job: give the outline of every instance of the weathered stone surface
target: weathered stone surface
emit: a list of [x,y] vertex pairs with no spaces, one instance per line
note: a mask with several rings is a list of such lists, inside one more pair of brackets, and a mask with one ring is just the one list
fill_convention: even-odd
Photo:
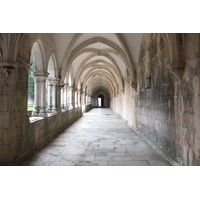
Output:
[[2,165],[7,165],[8,163],[9,158],[8,155],[9,152],[8,147],[7,145],[0,145],[0,163],[2,163]]
[[3,135],[4,137],[3,133],[4,129],[0,129],[0,144],[3,144],[4,142],[4,140]]
[[0,112],[0,128],[7,128],[9,124],[10,120],[9,122],[9,112]]
[[[139,60],[132,59],[125,47],[121,49],[117,44],[123,45],[123,41],[114,42],[98,36],[85,41],[79,45],[64,59],[64,67],[59,72],[56,62],[63,56],[51,54],[57,50],[54,39],[58,36],[51,34],[22,34],[1,34],[0,47],[0,144],[2,149],[0,165],[11,163],[30,150],[36,147],[67,127],[79,118],[84,113],[97,105],[97,99],[99,95],[104,94],[104,107],[111,107],[128,125],[163,151],[172,159],[181,165],[200,165],[200,141],[199,137],[200,129],[200,80],[200,59],[199,34],[181,34],[143,34],[140,49]],[[99,158],[108,157],[119,159],[120,153],[126,156],[150,156],[153,152],[148,150],[148,145],[142,143],[132,136],[127,136],[128,129],[121,123],[115,125],[111,122],[118,117],[106,111],[103,116],[95,118],[99,123],[89,127],[94,121],[95,116],[91,115],[87,125],[82,122],[82,129],[70,129],[70,137],[77,133],[80,138],[75,140],[61,139],[55,140],[53,144],[65,148],[59,151],[51,151],[51,156],[60,155],[66,155],[68,151],[73,155],[85,155],[92,160],[92,156]],[[35,76],[38,86],[37,91],[38,97],[35,106],[42,118],[28,118],[27,113],[28,65],[29,67],[30,52],[35,52]],[[93,68],[87,65],[88,72],[94,68],[97,72],[92,72],[86,81],[83,77],[88,73],[81,71],[82,67],[73,69],[73,60],[80,52],[88,53],[87,45],[98,45],[102,42],[110,46],[110,49],[90,48],[91,56],[98,57],[98,61],[94,59]],[[98,165],[98,163],[91,161],[77,161],[71,165]],[[55,87],[46,88],[46,81],[47,77],[50,85],[54,84]],[[62,90],[62,86],[70,93],[67,97]],[[99,133],[94,137],[87,138],[88,134]],[[151,164],[163,164],[152,159]],[[88,58],[83,63],[89,63],[93,57]],[[150,88],[147,88],[147,80],[150,80]],[[105,129],[106,119],[110,121]],[[102,161],[106,166],[110,161]],[[111,60],[114,66],[106,62]],[[47,106],[50,112],[45,111]],[[130,53],[135,56],[135,51]],[[63,66],[61,61],[58,66]],[[123,139],[125,134],[128,139]],[[66,66],[69,60],[70,66]],[[134,150],[135,146],[140,150]],[[120,38],[112,35],[115,39]],[[106,71],[106,67],[111,71]],[[88,81],[90,77],[93,81]],[[80,144],[79,139],[83,139]],[[118,139],[113,138],[117,135]]]
[[[36,162],[41,165],[41,162],[53,162],[49,165],[56,165],[89,166],[121,166],[150,165],[149,160],[152,160],[153,165],[160,165],[166,163],[167,166],[171,164],[167,161],[149,145],[138,135],[125,124],[122,120],[118,118],[113,114],[111,110],[107,109],[94,109],[85,114],[83,118],[81,118],[76,122],[57,136],[53,138],[50,142],[36,152],[29,158],[20,165],[30,165],[32,161],[35,166]],[[101,127],[103,122],[105,132],[99,131],[91,132],[87,131],[87,129],[91,130],[90,129],[95,126]],[[89,144],[97,143],[98,141],[105,142],[105,148],[95,146],[91,148]],[[117,145],[117,147],[110,147],[110,141],[114,144],[120,141],[123,141],[121,145]],[[110,123],[112,123],[116,130],[112,132],[106,131],[110,129]],[[108,113],[112,114],[112,116],[106,120],[103,114]],[[91,118],[95,119],[91,123]],[[84,134],[80,131],[84,129]],[[28,160],[30,163],[28,164]]]
[[[199,80],[200,74],[199,61],[200,57],[199,40],[199,34],[184,34],[182,37],[181,48],[186,55],[181,55],[181,59],[186,58],[185,69],[183,78],[180,81],[177,77],[170,73],[167,67],[170,63],[171,59],[165,43],[159,34],[146,34],[143,38],[141,46],[138,67],[138,92],[136,95],[134,91],[127,93],[129,85],[125,84],[125,95],[120,94],[118,97],[111,100],[112,104],[111,105],[112,109],[124,118],[136,130],[162,150],[169,156],[181,165],[199,165],[199,155],[200,157],[199,147],[200,143],[198,138],[199,132],[199,120],[200,106],[199,89],[200,85]],[[151,74],[151,88],[146,90],[145,86],[146,78]],[[136,97],[135,101],[131,101],[131,98]],[[131,115],[133,119],[129,119]]]
[[4,134],[4,144],[9,144],[17,140],[19,136],[18,135],[18,127],[16,126],[12,126],[14,127],[10,127],[6,130],[8,131]]

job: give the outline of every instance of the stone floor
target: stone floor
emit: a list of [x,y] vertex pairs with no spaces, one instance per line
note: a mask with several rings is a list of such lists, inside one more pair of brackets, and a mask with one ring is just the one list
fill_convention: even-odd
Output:
[[30,157],[21,164],[21,166],[151,166],[170,166],[171,164],[166,160],[155,150],[148,144],[109,109],[101,108],[96,108],[85,114],[80,119],[54,138],[47,144],[37,151]]

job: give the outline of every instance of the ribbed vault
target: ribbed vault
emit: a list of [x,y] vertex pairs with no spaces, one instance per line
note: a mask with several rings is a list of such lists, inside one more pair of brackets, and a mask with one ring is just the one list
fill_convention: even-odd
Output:
[[72,37],[73,45],[71,42],[70,48],[68,48],[62,67],[61,78],[61,82],[64,82],[64,80],[68,80],[68,74],[73,74],[73,87],[84,92],[84,91],[91,95],[91,96],[99,91],[106,91],[104,92],[110,96],[108,97],[116,96],[120,91],[124,92],[124,79],[125,79],[127,70],[128,70],[131,78],[132,83],[136,82],[136,71],[134,65],[133,60],[126,44],[121,34],[86,34],[75,34],[73,39]]

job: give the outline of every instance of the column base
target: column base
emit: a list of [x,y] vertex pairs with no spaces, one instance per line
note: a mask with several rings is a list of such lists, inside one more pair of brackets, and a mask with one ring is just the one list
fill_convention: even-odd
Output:
[[47,117],[47,111],[44,109],[42,109],[39,114],[39,116],[43,117]]
[[32,113],[31,117],[38,117],[40,112],[39,111],[39,107],[35,107],[33,112]]

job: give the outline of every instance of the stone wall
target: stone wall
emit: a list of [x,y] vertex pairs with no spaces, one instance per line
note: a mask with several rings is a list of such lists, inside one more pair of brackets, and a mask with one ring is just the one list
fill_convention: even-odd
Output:
[[30,118],[31,122],[26,124],[29,128],[25,133],[22,129],[20,133],[21,137],[20,138],[16,138],[14,139],[12,134],[13,141],[10,144],[8,149],[9,153],[8,154],[9,156],[7,162],[4,162],[0,164],[3,165],[15,165],[23,160],[53,137],[55,135],[60,132],[66,128],[75,121],[82,116],[81,109],[80,107],[70,110],[45,118],[38,119],[34,122],[33,118]]
[[[138,98],[136,116],[136,130],[140,132],[143,135],[155,145],[161,149],[174,160],[177,161],[177,150],[175,140],[176,142],[176,132],[175,111],[174,98],[175,94],[174,87],[174,81],[175,77],[169,71],[167,67],[170,62],[168,52],[166,48],[162,39],[159,34],[149,34],[143,38],[143,42],[141,46],[140,57],[140,61],[138,67]],[[147,79],[150,75],[151,79],[151,88],[145,88],[147,87],[145,83],[148,79]]]
[[[170,62],[169,54],[165,44],[160,34],[144,34],[143,40],[141,46],[139,61],[137,68],[138,82],[138,89],[136,93],[131,87],[129,83],[125,79],[125,93],[122,93],[111,99],[111,108],[117,113],[136,131],[151,142],[163,152],[180,165],[200,165],[200,103],[199,84],[200,72],[199,61],[200,55],[199,46],[200,42],[199,38],[199,34],[184,34],[184,41],[182,41],[182,47],[184,50],[186,60],[184,76],[180,79],[171,74],[167,67],[169,66]],[[151,75],[151,88],[147,89],[145,81]]]
[[87,104],[89,105],[86,105],[86,112],[88,112],[92,109],[92,105],[91,104]]
[[178,159],[179,163],[185,165],[200,165],[200,104],[200,95],[199,91],[200,85],[200,68],[199,64],[200,54],[200,34],[186,34],[184,44],[185,42],[185,46],[186,66],[185,73],[183,79],[179,81],[179,80],[175,79],[174,86],[175,84],[174,92],[175,90],[175,111],[176,133],[177,136],[176,141],[176,145],[178,152],[179,150]]
[[49,139],[54,135],[64,129],[72,123],[82,116],[81,108],[76,108],[63,112],[60,111],[55,115],[44,118],[36,118],[36,121],[32,121],[33,118],[29,118],[27,115],[27,89],[28,68],[26,65],[18,63],[18,65],[10,76],[0,76],[0,96],[1,100],[0,109],[0,165],[5,165],[16,164],[19,159],[35,150]]
[[[20,141],[28,131],[29,121],[27,114],[27,77],[28,69],[26,65],[18,62],[16,65],[16,69],[13,69],[11,74],[0,74],[0,96],[1,100],[0,107],[0,165],[5,164],[12,160],[16,158],[18,152],[16,152],[14,146],[16,146],[18,141]],[[7,71],[8,67],[3,67]]]

